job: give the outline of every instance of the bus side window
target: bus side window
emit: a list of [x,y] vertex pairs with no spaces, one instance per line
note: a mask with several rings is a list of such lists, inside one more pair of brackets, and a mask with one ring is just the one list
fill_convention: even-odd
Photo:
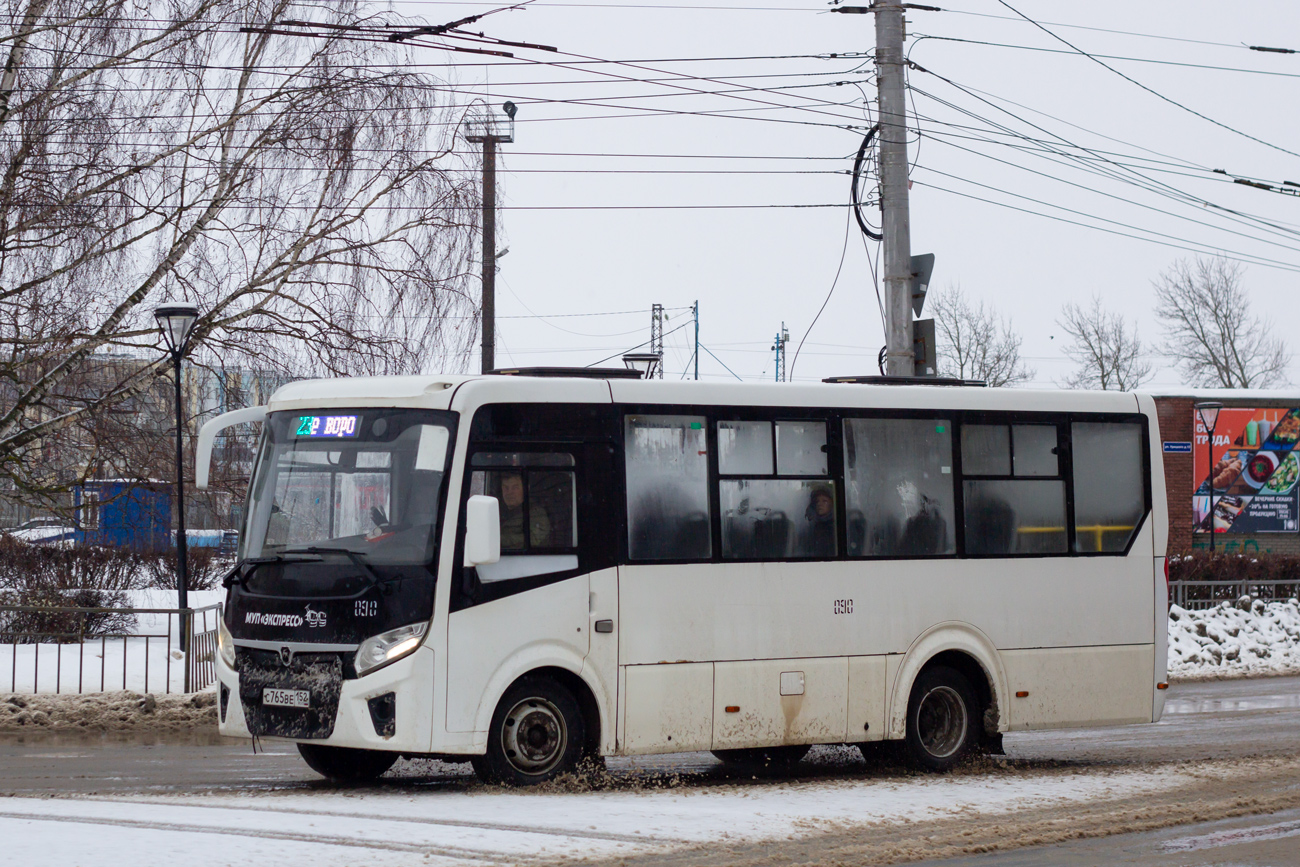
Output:
[[1055,424],[963,424],[961,432],[965,552],[972,556],[994,556],[1010,554],[1067,554],[1066,485],[1060,473],[1058,430]]
[[685,560],[708,559],[711,555],[707,441],[704,416],[628,415],[625,420],[625,451],[629,557],[633,560]]
[[1072,426],[1072,443],[1076,537],[1075,550],[1083,552],[1123,553],[1146,511],[1144,486],[1143,427],[1139,422],[1097,423],[1076,422]]
[[951,465],[951,423],[945,419],[849,419],[844,421],[848,554],[856,557],[942,555],[955,553],[954,492]]

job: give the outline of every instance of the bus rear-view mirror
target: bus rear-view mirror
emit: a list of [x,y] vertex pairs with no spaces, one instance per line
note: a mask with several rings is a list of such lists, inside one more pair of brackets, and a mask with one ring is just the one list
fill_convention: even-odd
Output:
[[500,560],[500,524],[498,500],[492,496],[476,495],[469,498],[466,511],[465,564],[471,566],[495,563]]

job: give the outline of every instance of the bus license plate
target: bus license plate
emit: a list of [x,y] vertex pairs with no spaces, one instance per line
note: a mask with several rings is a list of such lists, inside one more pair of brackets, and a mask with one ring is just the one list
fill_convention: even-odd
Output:
[[310,708],[310,690],[297,690],[266,688],[263,691],[263,705],[296,708]]

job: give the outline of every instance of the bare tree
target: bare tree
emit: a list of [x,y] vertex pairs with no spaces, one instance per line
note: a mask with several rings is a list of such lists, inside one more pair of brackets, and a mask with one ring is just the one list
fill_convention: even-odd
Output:
[[[0,0],[0,9],[14,28],[0,35],[0,461],[0,481],[15,490],[49,494],[93,470],[107,431],[121,431],[109,412],[150,400],[163,367],[151,311],[159,302],[185,300],[199,305],[195,360],[219,370],[227,365],[272,369],[284,376],[421,372],[431,366],[462,366],[477,334],[476,281],[469,280],[477,198],[472,174],[452,149],[460,111],[442,98],[446,86],[410,69],[404,46],[384,42],[286,36],[265,25],[296,16],[345,25],[365,20],[358,0],[300,5],[287,0]],[[56,474],[44,458],[44,445],[63,439],[81,451]],[[147,363],[104,363],[123,356]]]
[[1120,314],[1103,309],[1099,296],[1094,296],[1087,308],[1068,302],[1062,309],[1062,318],[1056,322],[1073,340],[1064,351],[1079,367],[1065,379],[1065,386],[1069,388],[1126,391],[1136,389],[1153,375],[1154,365],[1143,357],[1143,347],[1135,324],[1129,330]]
[[1010,386],[1033,379],[1037,371],[1024,365],[1020,357],[1021,337],[1012,330],[1011,323],[981,301],[974,307],[960,287],[951,285],[930,300],[936,327],[938,370],[939,376],[983,380],[990,386]]
[[1157,296],[1156,313],[1164,323],[1165,339],[1163,352],[1174,359],[1189,384],[1206,387],[1247,388],[1286,383],[1286,370],[1292,357],[1283,339],[1273,336],[1268,323],[1250,314],[1250,300],[1242,284],[1243,266],[1218,257],[1176,262],[1154,282]]

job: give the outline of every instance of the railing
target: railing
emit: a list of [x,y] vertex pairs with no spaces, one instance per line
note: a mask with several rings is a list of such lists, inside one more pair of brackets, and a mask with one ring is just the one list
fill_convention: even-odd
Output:
[[[144,692],[199,692],[214,682],[217,626],[223,609],[220,603],[196,609],[0,606],[0,691],[32,693],[73,693],[95,692],[121,688]],[[87,625],[93,619],[135,620],[140,628],[112,630],[86,635]],[[182,634],[189,634],[187,651],[178,658],[173,656],[173,648],[180,649]],[[37,628],[23,627],[23,619],[37,622]]]
[[1300,595],[1300,581],[1251,581],[1207,580],[1203,581],[1170,581],[1169,586],[1169,602],[1189,610],[1201,610],[1213,608],[1226,601],[1233,602],[1246,595],[1266,601],[1280,601]]

